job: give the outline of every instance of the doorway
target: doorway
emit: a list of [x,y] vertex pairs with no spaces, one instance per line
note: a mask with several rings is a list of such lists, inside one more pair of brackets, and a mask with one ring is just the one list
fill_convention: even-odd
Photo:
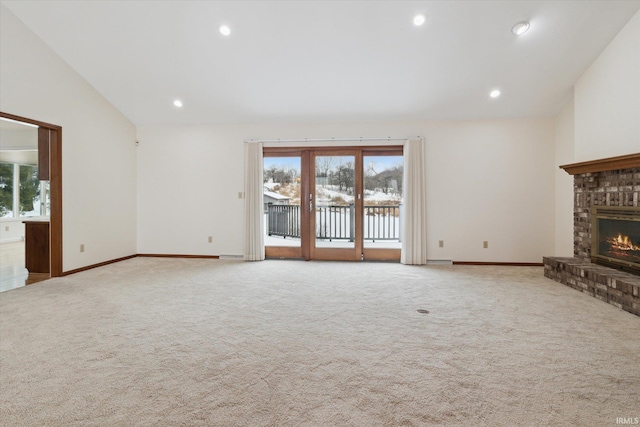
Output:
[[352,261],[377,260],[400,261],[401,242],[400,225],[402,203],[403,146],[373,146],[369,147],[338,147],[290,148],[264,147],[264,204],[265,254],[267,258],[295,258],[309,260],[337,260]]
[[[2,112],[0,112],[0,117],[8,120],[33,126],[38,128],[38,148],[37,152],[38,160],[38,179],[43,182],[43,186],[48,194],[48,203],[49,223],[48,242],[49,256],[47,256],[49,263],[49,271],[45,277],[57,277],[63,275],[62,262],[62,154],[61,150],[62,128],[59,126]],[[41,254],[43,250],[37,249],[37,253]]]

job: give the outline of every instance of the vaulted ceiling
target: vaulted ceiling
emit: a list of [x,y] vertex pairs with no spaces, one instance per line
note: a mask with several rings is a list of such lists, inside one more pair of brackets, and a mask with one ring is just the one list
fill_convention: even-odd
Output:
[[[548,117],[557,114],[570,98],[573,85],[640,7],[640,1],[240,1],[26,1],[4,0],[0,1],[119,110],[137,125],[290,122],[323,122]],[[513,25],[519,21],[530,21],[530,30],[520,37],[511,32]],[[426,16],[426,23],[418,27],[412,22],[417,13]],[[219,32],[220,25],[227,25],[232,33],[226,37]],[[492,99],[488,92],[499,88],[502,96]],[[184,104],[180,109],[172,104],[177,98]]]

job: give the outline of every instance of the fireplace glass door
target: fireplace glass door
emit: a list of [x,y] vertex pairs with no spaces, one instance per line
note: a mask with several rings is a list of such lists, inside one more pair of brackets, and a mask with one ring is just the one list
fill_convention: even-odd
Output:
[[640,208],[608,207],[598,207],[593,209],[592,214],[593,219],[592,226],[592,258],[598,263],[634,271],[640,271]]
[[629,262],[640,263],[640,221],[635,221],[611,219],[598,219],[598,254],[606,257],[618,259]]

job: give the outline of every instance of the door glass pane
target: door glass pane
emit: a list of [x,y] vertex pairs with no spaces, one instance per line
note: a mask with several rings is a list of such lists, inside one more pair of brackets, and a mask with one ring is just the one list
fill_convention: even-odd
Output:
[[401,248],[400,233],[400,221],[403,210],[402,201],[403,167],[403,156],[364,156],[363,160],[364,170],[364,207],[363,214],[364,248]]
[[300,227],[301,214],[300,207],[301,185],[301,157],[264,157],[263,190],[265,233],[265,246],[300,246],[301,242]]
[[354,202],[355,190],[355,156],[315,156],[315,190],[314,195],[315,217],[315,247],[320,248],[355,248],[355,206]]

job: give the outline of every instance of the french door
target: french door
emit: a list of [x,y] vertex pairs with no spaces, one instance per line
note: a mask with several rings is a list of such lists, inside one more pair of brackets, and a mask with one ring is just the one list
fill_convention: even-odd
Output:
[[327,151],[318,149],[311,152],[310,189],[309,195],[310,223],[310,259],[345,260],[354,261],[363,259],[362,222],[362,179],[358,179],[362,174],[362,157],[354,150],[335,150]]
[[402,189],[402,146],[389,147],[291,148],[264,148],[265,253],[268,258],[300,258],[305,259],[358,261],[365,260],[400,260],[400,220]]

